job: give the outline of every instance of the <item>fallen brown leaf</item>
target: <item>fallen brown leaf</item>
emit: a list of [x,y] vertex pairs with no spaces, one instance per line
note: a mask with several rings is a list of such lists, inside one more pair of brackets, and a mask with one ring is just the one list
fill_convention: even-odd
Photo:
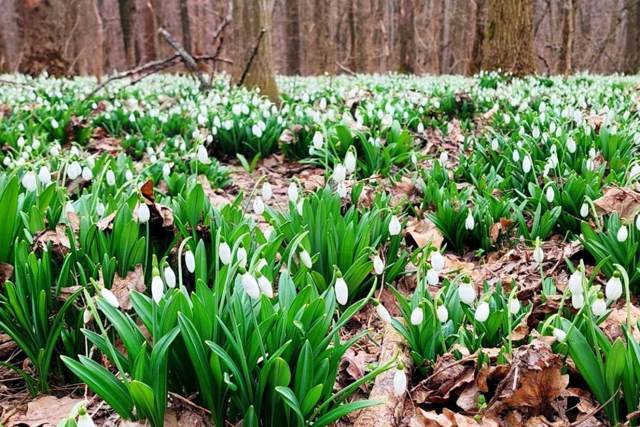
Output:
[[144,275],[142,265],[137,264],[134,271],[128,272],[125,278],[120,278],[116,272],[111,289],[123,310],[130,310],[132,307],[129,297],[129,293],[133,290],[140,292],[144,292],[146,288],[144,281]]
[[422,220],[413,219],[407,224],[406,231],[406,236],[410,243],[414,243],[419,248],[424,248],[429,244],[433,245],[436,249],[440,249],[443,242],[443,237],[433,222],[427,218],[420,219]]
[[70,412],[75,405],[82,401],[82,399],[77,399],[66,396],[61,398],[53,396],[46,395],[37,398],[27,404],[27,410],[25,414],[17,414],[8,421],[7,427],[22,425],[21,426],[37,427],[42,426],[55,426],[61,420],[67,417]]
[[599,213],[609,214],[615,212],[624,220],[629,220],[633,219],[640,209],[640,193],[628,188],[616,187],[611,187],[607,189],[602,197],[594,201],[594,203]]
[[2,286],[5,282],[6,281],[11,279],[12,278],[14,269],[12,265],[7,263],[1,262],[0,263],[0,286]]

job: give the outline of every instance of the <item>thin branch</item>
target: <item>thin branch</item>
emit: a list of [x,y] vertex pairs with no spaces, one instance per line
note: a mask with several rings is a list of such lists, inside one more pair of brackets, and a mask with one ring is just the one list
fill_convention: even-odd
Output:
[[259,34],[252,52],[250,57],[242,73],[237,85],[239,86],[243,85],[244,82],[253,61],[258,52],[260,44],[267,29],[262,28]]
[[356,74],[355,72],[347,67],[341,63],[337,61],[336,60],[336,65],[343,71],[350,75],[355,76]]
[[208,89],[209,85],[200,71],[197,66],[197,64],[193,57],[173,38],[170,33],[163,28],[161,28],[157,31],[177,53],[181,57],[183,62],[187,68],[195,74],[199,81],[201,90]]

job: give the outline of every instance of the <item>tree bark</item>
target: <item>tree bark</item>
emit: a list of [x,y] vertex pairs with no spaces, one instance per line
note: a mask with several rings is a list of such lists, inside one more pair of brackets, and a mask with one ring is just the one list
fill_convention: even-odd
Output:
[[483,68],[489,70],[501,69],[506,72],[510,72],[517,76],[535,73],[533,26],[533,0],[488,0],[488,16],[484,42],[483,61]]
[[301,75],[301,43],[299,6],[300,0],[285,0],[286,28],[286,53],[286,69],[285,71],[287,75]]
[[[271,15],[273,0],[233,0],[233,33],[237,48],[234,63],[233,78],[238,83],[245,72],[245,67],[249,64],[244,77],[243,85],[249,88],[259,88],[262,94],[268,97],[274,102],[280,103],[279,91],[274,74],[271,33],[272,29]],[[260,38],[260,33],[265,29],[265,34]],[[261,40],[256,51],[256,43]],[[255,49],[255,57],[252,57]]]
[[484,39],[486,20],[486,4],[485,0],[476,0],[475,22],[474,37],[472,48],[470,71],[472,75],[480,71],[482,64],[482,48]]
[[636,74],[640,69],[640,2],[636,0],[625,0],[625,6],[627,10],[627,19],[625,27],[624,54],[625,61],[624,68],[624,72],[628,74]]
[[125,54],[127,66],[130,68],[135,66],[139,61],[139,57],[136,53],[135,44],[135,31],[136,13],[137,13],[135,0],[118,0],[118,7]]
[[92,4],[93,8],[94,17],[96,25],[95,32],[95,51],[94,68],[93,73],[99,83],[101,82],[103,67],[104,69],[104,28],[103,21],[100,10],[99,0],[93,0]]
[[181,26],[182,32],[183,46],[186,51],[191,53],[193,48],[192,43],[192,37],[190,25],[189,13],[188,0],[180,0],[180,16]]
[[334,14],[334,10],[337,5],[336,0],[314,1],[314,15],[317,19],[316,26],[316,31],[314,31],[313,55],[314,59],[312,66],[313,74],[334,73],[336,70],[337,53],[336,48],[335,32],[331,30],[336,24]]
[[559,63],[560,72],[566,75],[570,74],[572,69],[572,60],[573,44],[575,29],[574,23],[575,21],[575,15],[579,0],[564,0],[563,9],[562,38],[559,59],[560,65]]
[[399,44],[399,57],[398,71],[402,73],[415,73],[415,22],[414,15],[415,9],[414,0],[401,0],[399,13],[400,17]]

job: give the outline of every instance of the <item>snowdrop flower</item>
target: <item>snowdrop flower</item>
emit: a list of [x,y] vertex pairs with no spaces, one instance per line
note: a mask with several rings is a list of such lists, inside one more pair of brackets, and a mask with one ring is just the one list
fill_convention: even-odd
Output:
[[245,272],[241,277],[241,282],[244,290],[250,298],[254,299],[258,299],[260,295],[260,288],[258,283],[256,279],[249,272]]
[[393,386],[394,394],[397,398],[403,396],[406,391],[407,387],[407,379],[403,369],[398,368],[395,372],[393,378]]
[[340,198],[345,198],[347,195],[347,190],[346,186],[344,182],[340,182],[336,187],[336,192]]
[[616,236],[618,241],[621,242],[621,243],[626,241],[628,237],[628,230],[626,226],[624,225],[622,225],[618,230],[617,234]]
[[273,298],[273,288],[271,282],[263,275],[261,275],[258,279],[258,285],[261,292],[269,298]]
[[476,290],[473,284],[469,283],[463,283],[459,286],[458,291],[459,297],[462,302],[470,306],[475,301],[477,294]]
[[348,174],[352,174],[355,171],[356,167],[356,157],[353,151],[353,150],[350,149],[345,156],[344,162],[344,166]]
[[88,324],[91,320],[92,316],[91,311],[87,308],[85,308],[83,312],[83,324]]
[[533,258],[536,263],[536,264],[540,264],[543,262],[544,258],[544,253],[542,248],[538,242],[535,247],[533,253]]
[[437,308],[436,312],[438,320],[442,323],[446,323],[448,320],[448,311],[446,306],[442,304],[437,307]]
[[103,216],[105,212],[105,206],[102,202],[98,202],[96,206],[96,212],[98,215],[99,216]]
[[509,310],[512,315],[513,315],[517,314],[520,310],[521,309],[521,305],[520,301],[516,298],[512,298],[509,302]]
[[433,268],[432,268],[427,271],[426,278],[427,278],[427,282],[429,285],[434,286],[438,284],[439,282],[439,273]]
[[383,261],[380,256],[376,254],[373,258],[373,268],[376,275],[382,275],[384,271],[385,267],[385,265]]
[[265,182],[262,187],[261,191],[262,197],[264,201],[268,201],[272,198],[273,194],[272,187],[270,183],[269,182]]
[[253,203],[253,210],[256,215],[262,215],[264,212],[265,208],[264,203],[261,197],[255,197]]
[[51,182],[51,174],[47,166],[42,166],[39,170],[38,174],[38,178],[44,187],[45,186],[49,185]]
[[566,147],[570,154],[571,152],[571,154],[575,153],[577,148],[576,143],[572,138],[568,138],[566,142]]
[[93,178],[93,174],[90,168],[89,168],[85,166],[82,170],[82,177],[85,181],[89,181]]
[[27,191],[32,192],[36,190],[37,186],[37,178],[35,173],[31,171],[27,171],[23,176],[21,182],[23,186]]
[[139,223],[143,224],[148,222],[150,218],[150,211],[147,205],[143,203],[138,205],[137,209],[137,213],[138,221]]
[[384,305],[378,301],[375,301],[376,305],[376,311],[381,320],[382,320],[387,323],[390,323],[392,319],[391,318],[390,314]]
[[195,258],[193,252],[189,250],[185,253],[184,258],[186,267],[189,272],[192,273],[195,271]]
[[558,328],[554,328],[553,332],[553,336],[555,337],[558,342],[564,342],[566,339],[567,334],[563,330]]
[[169,176],[171,172],[171,168],[169,164],[165,163],[163,166],[162,171],[164,177],[168,177]]
[[525,174],[529,173],[531,171],[532,167],[532,161],[530,156],[528,155],[526,155],[523,160],[522,165],[523,170]]
[[346,177],[346,169],[342,164],[338,164],[334,167],[334,171],[332,176],[334,181],[337,183],[340,183],[344,181]]
[[304,249],[300,252],[299,257],[302,263],[306,268],[311,269],[313,265],[313,263],[310,254]]
[[445,259],[442,254],[438,251],[436,251],[431,254],[430,258],[430,262],[433,269],[437,272],[439,272],[443,270],[445,266]]
[[345,281],[342,277],[337,277],[334,287],[336,299],[340,305],[345,305],[348,300],[348,289],[347,285]]
[[101,297],[110,305],[115,308],[119,308],[120,305],[118,300],[111,290],[108,289],[103,287],[102,289],[101,287],[100,293]]
[[424,313],[421,307],[416,307],[412,312],[410,316],[410,321],[412,325],[419,326],[423,321],[424,317]]
[[125,178],[128,182],[129,181],[133,180],[133,174],[130,170],[126,170],[125,174]]
[[469,211],[469,213],[465,221],[465,229],[470,231],[474,229],[475,225],[475,220],[473,216],[471,211]]
[[546,199],[549,203],[551,203],[553,202],[555,197],[555,193],[553,187],[549,186],[546,191],[545,195]]
[[50,122],[50,124],[53,129],[57,129],[59,126],[59,124],[57,120],[53,118],[52,118]]
[[163,272],[164,276],[164,280],[168,287],[170,288],[174,288],[176,284],[176,276],[173,270],[170,266],[168,266],[164,268]]
[[115,175],[113,171],[112,170],[108,170],[106,173],[106,181],[109,186],[114,186],[116,181]]
[[519,162],[520,158],[520,155],[518,151],[516,149],[512,154],[512,160],[515,162]]
[[582,284],[584,279],[582,272],[580,270],[576,270],[576,271],[572,273],[569,279],[568,284],[570,290],[572,294],[583,294],[583,288]]
[[397,216],[393,215],[391,218],[388,228],[389,234],[392,236],[399,235],[401,231],[401,224]]
[[417,127],[417,132],[419,133],[423,133],[424,131],[424,126],[422,122],[420,122]]
[[197,159],[200,163],[207,164],[211,161],[210,160],[206,148],[202,145],[200,145],[197,150]]
[[262,127],[257,124],[256,124],[252,126],[252,131],[253,135],[257,138],[259,138],[262,136],[263,132]]
[[160,276],[157,275],[152,278],[151,290],[152,292],[152,297],[154,301],[158,304],[162,298],[164,293],[164,284]]
[[572,306],[577,310],[581,309],[584,305],[585,300],[584,299],[584,294],[572,294],[571,297]]
[[287,192],[289,200],[294,203],[297,201],[298,197],[298,188],[295,182],[291,182],[288,188]]
[[622,282],[619,276],[619,272],[615,272],[611,278],[608,281],[605,287],[605,293],[607,300],[612,302],[617,300],[621,297],[623,293],[623,289]]
[[499,141],[497,139],[493,139],[491,142],[491,149],[494,151],[498,151],[499,147]]
[[76,424],[77,427],[95,427],[95,423],[93,421],[91,417],[86,411],[83,407],[84,411],[83,410],[79,415]]
[[72,180],[76,180],[75,179],[82,174],[82,169],[80,165],[76,160],[69,165],[67,169],[67,173],[68,177]]
[[227,242],[221,242],[218,248],[218,253],[220,260],[221,261],[223,265],[229,265],[231,262],[232,258],[231,249]]
[[129,114],[128,120],[131,122],[135,122],[136,118],[134,113],[133,112]]
[[580,216],[584,218],[588,216],[589,212],[589,207],[587,203],[583,203],[581,206],[580,211]]
[[317,150],[321,149],[323,147],[324,143],[324,139],[322,133],[318,131],[316,131],[313,137],[312,142],[313,147]]
[[606,303],[604,299],[600,298],[597,298],[593,303],[591,307],[592,311],[594,315],[599,317],[604,315],[606,313],[607,309]]
[[247,253],[245,248],[243,247],[239,247],[236,254],[237,259],[240,267],[245,268],[246,268],[247,262]]
[[490,308],[489,304],[485,301],[482,301],[477,307],[474,316],[475,320],[480,322],[484,322],[488,319],[490,312]]
[[440,154],[439,159],[440,164],[444,167],[446,164],[448,160],[448,153],[445,151],[444,151]]

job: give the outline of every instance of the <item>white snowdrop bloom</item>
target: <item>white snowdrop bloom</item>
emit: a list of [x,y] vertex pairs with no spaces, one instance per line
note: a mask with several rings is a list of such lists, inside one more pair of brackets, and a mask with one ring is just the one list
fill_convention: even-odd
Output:
[[171,267],[170,266],[166,266],[163,271],[164,279],[165,282],[169,288],[174,288],[176,285],[176,277],[175,273]]
[[264,258],[260,258],[256,264],[255,267],[255,271],[260,271],[265,267],[267,266],[267,262]]
[[432,267],[436,272],[440,272],[444,269],[445,265],[445,261],[446,261],[444,257],[439,251],[436,251],[431,254],[430,258],[430,262]]
[[446,323],[448,320],[448,310],[446,306],[442,304],[438,306],[436,310],[436,314],[438,319],[441,323]]
[[520,310],[521,309],[521,305],[520,301],[516,298],[512,298],[509,302],[509,310],[512,315],[513,315],[517,314]]
[[12,161],[10,157],[8,156],[6,156],[3,160],[3,162],[4,166],[9,167],[12,165]]
[[258,285],[261,292],[268,298],[273,298],[274,294],[273,292],[273,288],[271,282],[263,275],[261,275],[258,279]]
[[618,229],[616,237],[618,241],[621,242],[621,243],[626,241],[628,237],[628,228],[624,225],[623,225]]
[[96,212],[100,217],[104,215],[106,207],[105,206],[102,202],[98,202],[96,205]]
[[250,298],[254,299],[258,299],[260,296],[260,288],[258,283],[254,276],[248,272],[245,272],[241,277],[241,282],[244,290]]
[[51,127],[54,129],[58,129],[59,125],[58,121],[56,119],[52,118],[50,122]]
[[82,177],[85,181],[89,181],[93,178],[93,174],[90,168],[89,168],[85,166],[82,170]]
[[581,206],[580,211],[580,216],[584,218],[588,216],[589,214],[589,207],[587,203],[583,203]]
[[353,151],[354,150],[348,150],[344,160],[344,166],[348,174],[352,174],[355,171],[356,167],[356,157]]
[[346,186],[344,182],[340,182],[336,187],[336,192],[340,198],[345,198],[347,195],[347,190]]
[[397,398],[403,396],[407,389],[407,378],[404,370],[400,369],[396,369],[394,373],[393,380],[393,386],[394,394]]
[[382,303],[378,303],[376,306],[376,311],[381,320],[382,320],[387,323],[390,323],[392,319],[390,314],[386,308]]
[[77,427],[95,427],[95,424],[92,419],[90,415],[85,411],[83,414],[79,415],[76,424]]
[[540,129],[536,126],[534,126],[532,131],[532,135],[534,139],[538,139],[540,136]]
[[373,258],[373,268],[376,275],[382,275],[384,271],[385,267],[384,261],[382,260],[380,256],[376,254]]
[[83,324],[88,324],[91,320],[92,316],[91,311],[87,308],[86,307],[83,311]]
[[116,182],[115,174],[114,173],[112,170],[108,170],[105,175],[107,184],[110,186],[114,186]]
[[79,176],[80,176],[82,172],[82,168],[78,162],[74,161],[69,165],[67,169],[67,173],[68,177],[72,180],[74,180]]
[[207,151],[205,147],[202,145],[200,145],[197,150],[197,159],[200,163],[207,164],[210,162],[209,156]]
[[55,145],[50,148],[49,152],[53,157],[57,157],[60,153],[60,148],[56,145]]
[[636,229],[640,231],[640,215],[639,213],[636,217],[635,223]]
[[36,190],[37,186],[37,178],[36,174],[32,171],[27,171],[23,176],[21,180],[21,182],[23,186],[27,191],[32,192]]
[[568,138],[566,142],[566,147],[570,154],[571,152],[571,154],[575,153],[577,148],[576,143],[572,138]]
[[298,197],[298,188],[295,182],[291,182],[288,188],[287,193],[289,201],[293,202],[294,203],[297,201]]
[[240,267],[245,268],[246,268],[247,262],[247,252],[245,248],[241,246],[242,247],[239,247],[236,253],[236,257],[238,261]]
[[597,298],[593,303],[591,307],[592,311],[594,315],[599,317],[604,315],[605,314],[607,310],[607,306],[605,300],[601,298]]
[[38,178],[42,185],[44,186],[48,186],[51,182],[51,174],[47,166],[42,166],[39,170],[38,174]]
[[532,168],[532,161],[530,156],[529,155],[525,155],[525,156],[522,163],[523,172],[526,174],[530,172]]
[[333,179],[336,183],[340,183],[344,181],[346,177],[346,168],[341,164],[337,164],[334,168],[333,174],[332,177]]
[[129,114],[128,120],[131,122],[135,122],[136,120],[135,114],[133,112]]
[[577,310],[581,309],[584,305],[585,300],[584,298],[584,294],[572,294],[571,297],[571,301],[573,308]]
[[474,315],[475,320],[480,322],[484,322],[488,319],[490,312],[490,308],[489,304],[485,301],[482,301],[477,307],[475,312]]
[[512,154],[512,160],[515,162],[519,162],[520,158],[520,153],[516,150],[514,150]]
[[272,198],[273,194],[272,186],[269,182],[265,182],[262,187],[261,192],[262,197],[264,201],[268,201]]
[[219,245],[218,250],[218,254],[219,258],[223,265],[228,265],[231,263],[232,259],[231,249],[228,243],[222,241]]
[[262,127],[257,124],[254,124],[252,127],[252,131],[253,135],[257,138],[259,138],[262,136],[263,132]]
[[19,148],[20,148],[24,147],[25,143],[25,140],[23,136],[19,136],[16,142],[16,143]]
[[445,151],[444,151],[440,154],[439,159],[440,164],[444,167],[446,164],[448,160],[448,153]]
[[225,120],[222,125],[222,127],[226,130],[231,130],[233,127],[233,121],[231,120]]
[[241,114],[243,109],[241,105],[237,104],[234,104],[232,107],[232,111],[233,115],[238,116]]
[[630,170],[629,175],[630,179],[633,180],[640,178],[640,164],[634,164]]
[[150,218],[150,211],[147,205],[143,203],[139,204],[136,211],[139,223],[143,224],[148,222]]
[[101,297],[110,305],[115,308],[119,308],[120,305],[118,300],[112,291],[106,288],[101,288],[100,293]]
[[608,301],[616,301],[622,296],[623,292],[623,287],[621,279],[617,275],[613,275],[608,281],[605,287],[605,294]]
[[312,139],[312,146],[317,150],[321,149],[322,148],[324,144],[324,140],[323,135],[320,131],[316,131]]
[[589,171],[593,171],[595,168],[595,163],[593,159],[594,158],[588,158],[586,162],[586,167]]
[[433,268],[432,268],[427,271],[426,277],[428,285],[434,286],[438,284],[439,282],[439,273]]
[[311,269],[313,265],[313,263],[310,255],[309,252],[304,249],[299,253],[299,258],[302,263],[306,268]]
[[566,339],[567,334],[563,330],[558,328],[554,328],[553,332],[553,336],[555,337],[558,342],[564,342]]
[[348,289],[347,285],[345,281],[342,277],[338,277],[335,282],[334,289],[337,302],[341,305],[345,305],[348,300]]
[[261,215],[263,214],[265,210],[265,206],[263,201],[261,197],[260,198],[259,196],[254,198],[253,203],[253,210],[256,215]]
[[171,172],[171,168],[169,164],[165,163],[163,166],[162,171],[163,175],[165,178],[169,176]]
[[469,213],[465,220],[465,229],[470,231],[474,229],[475,225],[475,220],[470,210]]
[[503,114],[503,119],[505,123],[506,124],[508,125],[511,121],[511,117],[507,114],[505,114],[507,113]]
[[195,258],[193,253],[190,249],[185,253],[184,258],[185,264],[187,268],[187,270],[192,274],[195,270],[196,265],[195,264]]
[[499,149],[499,142],[498,140],[494,138],[491,142],[491,149],[494,151],[498,151]]
[[154,301],[158,304],[162,298],[164,294],[164,284],[161,277],[159,276],[154,276],[152,279],[151,289],[152,293],[152,297]]
[[424,317],[424,313],[421,307],[417,307],[411,312],[410,319],[411,324],[416,326],[420,325],[423,321]]
[[401,231],[401,224],[397,216],[393,215],[391,218],[388,228],[388,231],[391,236],[399,235]]
[[569,279],[568,284],[570,290],[572,294],[583,294],[583,286],[582,286],[584,278],[582,273],[580,270],[576,270],[576,271],[572,273]]
[[464,283],[459,286],[458,291],[459,297],[462,302],[470,306],[476,300],[477,292],[474,285],[470,283]]
[[544,258],[544,252],[541,246],[540,245],[536,245],[533,252],[533,258],[536,263],[536,264],[540,264],[543,262]]
[[549,186],[550,187],[547,187],[545,195],[546,199],[549,203],[551,203],[553,202],[555,197],[555,193],[553,187]]
[[424,124],[421,122],[420,122],[417,127],[417,132],[419,133],[423,133],[424,131]]

